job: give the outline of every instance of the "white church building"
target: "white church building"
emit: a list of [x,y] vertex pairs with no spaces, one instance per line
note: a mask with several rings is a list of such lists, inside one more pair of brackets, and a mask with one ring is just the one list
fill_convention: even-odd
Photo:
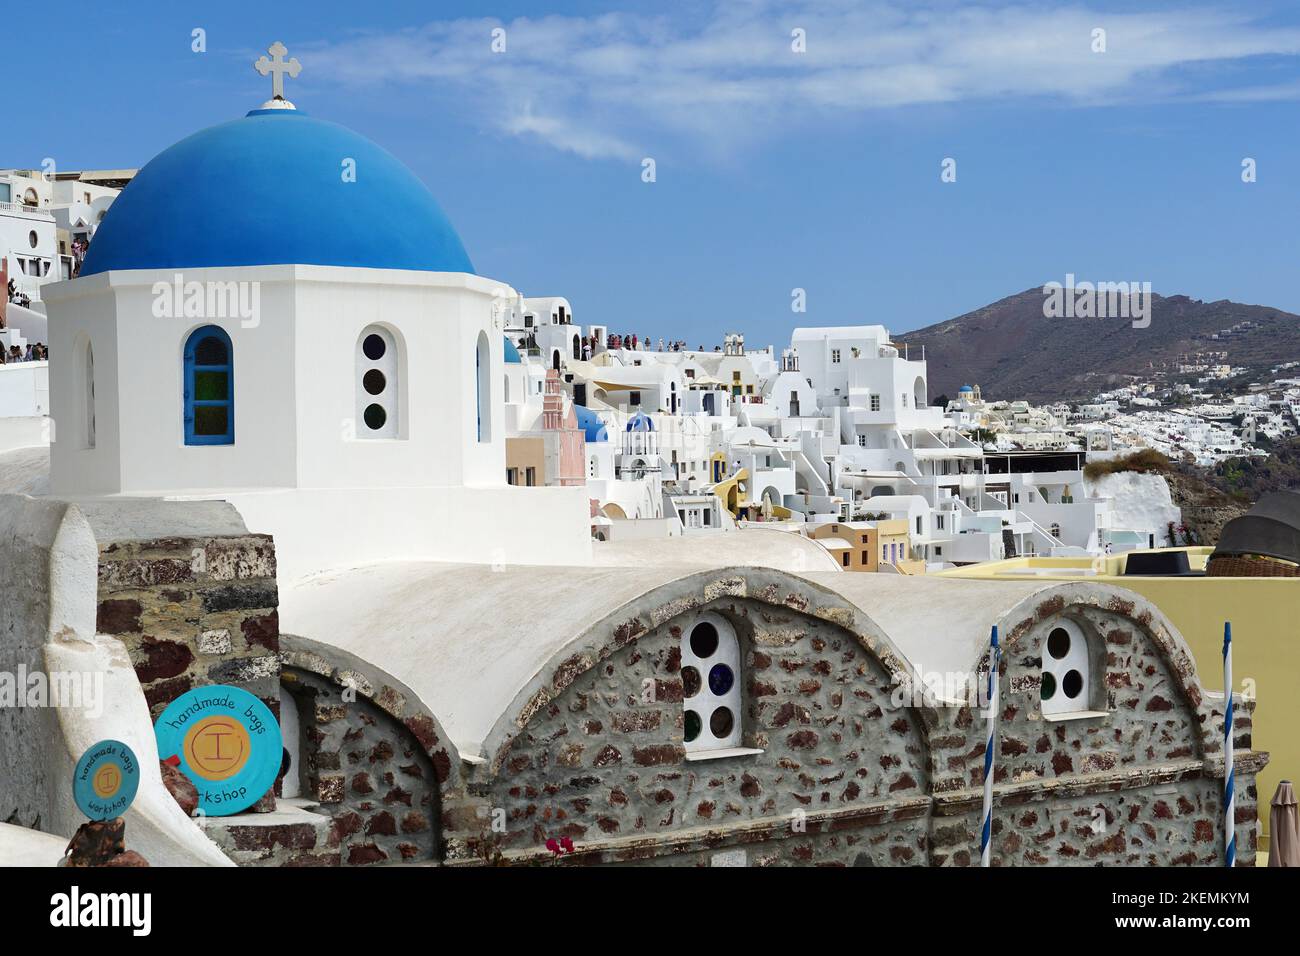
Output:
[[[73,357],[51,369],[51,413],[60,426],[51,450],[50,491],[63,496],[108,495],[223,498],[234,503],[253,531],[276,534],[285,570],[304,573],[343,562],[391,557],[523,562],[589,559],[586,501],[582,488],[514,488],[505,483],[506,373],[500,301],[518,297],[505,283],[477,275],[454,229],[421,181],[389,153],[340,125],[313,118],[280,97],[240,118],[197,133],[165,151],[146,166],[114,205],[90,248],[79,279],[45,289],[54,354]],[[218,183],[241,182],[241,200],[233,204]],[[398,217],[376,215],[380,209],[401,209]]]

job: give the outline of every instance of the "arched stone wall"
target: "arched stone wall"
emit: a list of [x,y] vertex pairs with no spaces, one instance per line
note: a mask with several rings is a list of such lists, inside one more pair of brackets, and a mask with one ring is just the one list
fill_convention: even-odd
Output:
[[303,795],[319,801],[320,811],[334,819],[329,840],[342,865],[363,865],[386,862],[414,862],[442,859],[443,814],[458,814],[464,797],[459,758],[438,722],[409,689],[379,669],[337,649],[295,636],[281,635],[281,682],[298,705],[303,771]]
[[[566,649],[566,654],[543,669],[551,678],[519,699],[487,741],[488,759],[469,786],[487,801],[478,818],[501,814],[502,828],[447,836],[467,861],[501,856],[509,862],[547,856],[546,840],[568,837],[586,860],[706,863],[717,853],[742,854],[750,865],[824,863],[919,864],[927,860],[928,750],[923,718],[896,693],[903,661],[876,628],[816,585],[773,572],[751,571],[742,579],[697,574],[623,608]],[[762,752],[695,761],[685,756],[679,645],[683,620],[704,607],[731,619],[742,642],[742,680],[746,688],[744,746]]]
[[[1070,585],[1049,591],[1004,617],[992,851],[994,865],[1217,865],[1222,860],[1222,702],[1211,705],[1197,680],[1191,654],[1157,610],[1135,596],[1090,586]],[[985,715],[968,707],[935,711],[932,734],[936,800],[931,836],[935,865],[966,865],[977,861],[983,774]],[[1088,639],[1097,712],[1087,716],[1043,717],[1040,700],[1043,647],[1054,626],[1063,619],[1072,621]],[[1256,839],[1254,775],[1263,764],[1263,754],[1238,757],[1237,825],[1240,863],[1253,859]],[[1239,705],[1237,748],[1249,749],[1250,702]]]

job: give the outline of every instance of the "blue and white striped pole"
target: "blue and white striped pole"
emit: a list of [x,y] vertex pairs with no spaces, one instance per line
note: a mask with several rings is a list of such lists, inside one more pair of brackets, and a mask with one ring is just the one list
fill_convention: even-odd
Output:
[[999,708],[999,686],[998,675],[1000,663],[1000,646],[998,636],[998,627],[994,625],[991,633],[990,666],[988,682],[988,708],[987,733],[984,766],[983,820],[981,834],[981,866],[990,867],[991,835],[994,771],[993,764]]
[[1225,698],[1224,731],[1224,762],[1225,860],[1225,866],[1230,867],[1235,866],[1236,847],[1235,836],[1235,785],[1233,765],[1233,734],[1234,712],[1231,643],[1232,639],[1230,622],[1225,622],[1223,651]]

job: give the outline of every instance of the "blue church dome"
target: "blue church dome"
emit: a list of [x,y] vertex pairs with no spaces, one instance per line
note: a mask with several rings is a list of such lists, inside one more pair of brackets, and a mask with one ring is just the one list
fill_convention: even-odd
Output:
[[[161,269],[297,264],[472,273],[474,269],[454,229],[425,185],[393,155],[351,130],[292,109],[258,109],[239,119],[203,130],[166,149],[143,168],[110,207],[87,252],[80,274],[91,275],[112,270]],[[346,173],[355,170],[355,181],[347,181]]]
[[608,432],[606,427],[596,414],[583,406],[574,405],[574,409],[578,426],[584,430],[586,442],[608,442]]
[[626,432],[654,432],[654,427],[653,420],[639,410],[628,422],[626,428]]
[[504,337],[504,362],[510,364],[522,364],[521,356],[516,346],[508,337]]

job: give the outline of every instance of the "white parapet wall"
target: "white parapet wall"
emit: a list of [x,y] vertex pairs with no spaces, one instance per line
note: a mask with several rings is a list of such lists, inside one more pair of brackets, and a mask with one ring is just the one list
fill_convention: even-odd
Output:
[[0,366],[0,419],[40,417],[47,416],[49,412],[49,397],[48,362],[43,361],[8,363]]
[[53,427],[49,418],[43,415],[30,415],[7,417],[0,414],[0,454],[18,449],[29,448],[48,447]]
[[256,491],[220,495],[238,510],[250,532],[270,534],[275,538],[280,581],[287,582],[324,571],[394,560],[428,560],[493,565],[585,565],[591,561],[590,512],[586,489],[582,487],[503,487],[377,488]]

